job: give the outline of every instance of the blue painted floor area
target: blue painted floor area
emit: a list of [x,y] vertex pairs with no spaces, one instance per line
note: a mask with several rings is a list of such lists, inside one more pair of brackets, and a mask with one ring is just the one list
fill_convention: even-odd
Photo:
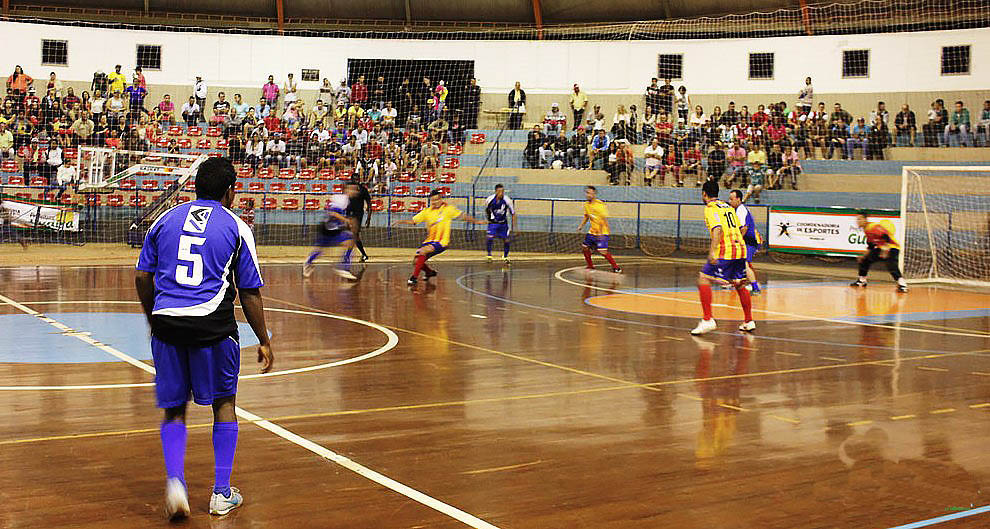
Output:
[[[42,321],[36,317],[24,314],[0,314],[0,336],[12,337],[16,339],[0,341],[0,363],[87,363],[118,362],[117,358],[72,336],[63,334],[51,325]],[[143,314],[135,313],[90,313],[49,313],[48,316],[78,331],[90,333],[93,338],[140,360],[152,359],[150,348],[148,327]],[[258,341],[248,323],[238,322],[242,347],[256,345]]]

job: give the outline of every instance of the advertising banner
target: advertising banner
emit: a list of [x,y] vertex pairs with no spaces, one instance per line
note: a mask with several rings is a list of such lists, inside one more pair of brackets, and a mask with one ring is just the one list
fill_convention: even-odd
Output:
[[834,256],[854,256],[866,251],[866,240],[862,229],[856,224],[856,216],[859,211],[864,211],[871,221],[882,218],[889,219],[895,226],[895,237],[900,239],[903,229],[903,220],[898,212],[893,210],[863,210],[841,207],[808,207],[772,206],[769,212],[769,245],[771,251]]
[[5,211],[0,217],[0,223],[9,222],[14,228],[32,228],[37,227],[50,229],[56,231],[79,231],[79,215],[73,210],[17,200],[3,199],[0,205]]

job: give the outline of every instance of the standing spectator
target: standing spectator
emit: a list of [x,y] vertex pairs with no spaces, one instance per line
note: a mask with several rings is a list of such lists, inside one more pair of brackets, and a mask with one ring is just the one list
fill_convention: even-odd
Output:
[[990,100],[985,100],[977,126],[977,134],[982,130],[984,137],[983,146],[987,147],[990,146]]
[[173,102],[172,102],[169,94],[165,94],[162,101],[157,106],[157,113],[159,120],[164,123],[171,124],[175,123],[175,117],[174,113],[175,107]]
[[94,74],[90,89],[95,93],[98,92],[105,94],[109,93],[109,83],[108,76],[101,70],[97,70]]
[[146,79],[143,73],[143,70],[141,66],[136,66],[134,73],[135,83],[147,90],[147,84]]
[[[713,150],[708,154],[707,163],[707,172],[708,180],[712,180],[719,181],[725,172],[727,157],[721,142],[715,142]],[[703,183],[699,180],[695,185],[700,187]]]
[[524,156],[529,168],[539,168],[539,150],[544,142],[544,136],[540,130],[539,125],[534,125],[533,130],[530,131],[527,136],[527,144],[524,150]]
[[207,84],[203,81],[202,77],[197,75],[196,78],[193,89],[193,95],[195,98],[195,102],[198,106],[200,110],[200,113],[204,112],[206,107],[206,101],[208,93],[208,89]]
[[50,76],[48,82],[47,80],[46,89],[49,91],[53,91],[56,97],[61,97],[62,92],[63,88],[63,84],[60,80],[56,78],[56,72],[50,72]]
[[468,129],[477,129],[478,120],[481,104],[481,88],[477,83],[477,79],[473,78],[470,81],[465,94],[465,127]]
[[274,82],[274,76],[269,74],[268,80],[262,87],[262,98],[269,107],[276,109],[280,91],[278,84]]
[[127,85],[125,76],[121,72],[121,65],[115,65],[114,72],[107,75],[107,80],[109,84],[108,89],[110,94],[118,92],[123,93]]
[[582,124],[570,139],[567,149],[567,162],[568,167],[579,169],[583,169],[588,165],[587,161],[588,157],[589,140],[586,128]]
[[968,109],[964,108],[963,101],[956,101],[955,105],[955,109],[944,129],[944,146],[950,146],[950,135],[957,135],[962,146],[970,146],[969,134],[970,126],[970,115]]
[[229,122],[230,126],[237,129],[241,128],[248,113],[251,107],[244,102],[241,94],[234,94],[234,101],[230,108],[230,118]]
[[292,105],[298,101],[298,88],[293,73],[288,73],[287,78],[282,88],[284,106],[284,110],[289,109]]
[[601,158],[608,155],[610,140],[606,134],[604,129],[599,129],[591,142],[591,147],[588,168],[593,169],[596,158]]
[[144,108],[144,101],[147,94],[147,89],[142,87],[135,82],[124,91],[129,95],[129,120],[136,121],[141,114],[148,114],[148,110]]
[[551,108],[547,113],[544,120],[544,134],[547,136],[556,136],[562,131],[566,130],[566,116],[560,111],[558,103],[554,102],[551,106]]
[[879,116],[877,116],[872,127],[870,127],[867,135],[866,158],[871,159],[881,160],[885,159],[884,150],[888,145],[890,140],[890,134],[885,121]]
[[879,101],[877,105],[877,110],[871,111],[870,118],[870,123],[875,123],[878,117],[882,118],[885,125],[889,124],[889,113],[886,109],[884,101]]
[[584,116],[588,103],[588,99],[585,93],[580,88],[576,82],[573,86],[573,92],[570,96],[569,100],[569,104],[572,110],[574,119],[573,128],[575,131],[583,122]]
[[379,106],[379,108],[383,107],[390,98],[388,94],[388,85],[384,76],[380,75],[371,83],[370,89],[371,95],[371,100]]
[[910,110],[909,105],[903,104],[901,111],[895,116],[895,131],[898,145],[903,137],[907,137],[909,141],[908,146],[915,146],[916,124],[916,117],[914,112]]
[[658,84],[658,79],[655,77],[651,79],[651,84],[645,89],[645,102],[648,108],[652,109],[652,110],[655,115],[659,115],[661,108],[661,94],[660,87]]
[[368,101],[368,88],[365,82],[365,75],[360,75],[355,83],[351,87],[351,100],[352,104],[357,104],[362,106],[362,107],[366,105]]
[[526,97],[526,93],[521,87],[521,83],[517,81],[513,90],[508,95],[508,106],[511,110],[509,117],[509,128],[515,130],[520,128],[525,113]]
[[664,149],[660,144],[658,139],[654,137],[644,151],[645,164],[644,177],[644,182],[646,186],[653,186],[653,181],[657,176],[661,176],[661,184],[662,182],[662,176],[661,174],[664,156]]
[[678,89],[676,97],[676,103],[678,119],[686,124],[688,121],[688,114],[691,107],[690,98],[687,93],[686,87],[682,85]]
[[814,92],[811,77],[806,77],[804,87],[799,92],[797,105],[800,112],[807,114],[811,112],[814,96]]
[[342,104],[346,109],[350,104],[352,92],[350,87],[346,84],[346,79],[341,79],[338,86],[336,94],[336,105],[341,105]]
[[181,108],[181,114],[188,127],[196,126],[199,121],[199,117],[201,112],[201,108],[194,97],[190,96],[188,101]]
[[[334,88],[330,82],[328,78],[323,78],[322,83],[319,90],[320,93],[319,98],[329,104],[333,103],[335,99],[335,92]],[[274,79],[270,75],[269,82],[270,82]]]
[[649,143],[651,138],[656,136],[657,115],[653,111],[652,107],[646,106],[644,117],[642,121],[642,137],[645,143]]
[[115,92],[110,100],[105,104],[105,109],[110,126],[119,130],[123,127],[126,113],[126,106],[119,92]]
[[20,65],[16,65],[12,74],[7,78],[6,87],[12,91],[14,95],[19,101],[23,99],[34,80],[29,76],[24,73],[23,69]]
[[664,78],[664,84],[659,87],[660,95],[660,103],[659,105],[664,114],[673,118],[674,98],[674,88],[669,78]]

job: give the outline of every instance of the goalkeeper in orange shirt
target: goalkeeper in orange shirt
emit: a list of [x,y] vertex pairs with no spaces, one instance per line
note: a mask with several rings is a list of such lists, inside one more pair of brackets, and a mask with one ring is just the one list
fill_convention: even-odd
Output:
[[859,212],[857,216],[857,223],[864,231],[867,243],[867,251],[858,258],[859,264],[859,278],[850,286],[859,287],[867,287],[867,275],[872,264],[879,261],[884,261],[890,274],[897,283],[897,292],[906,293],[908,289],[899,267],[899,261],[900,245],[895,237],[895,227],[890,220],[884,219],[874,222],[870,222],[865,212]]

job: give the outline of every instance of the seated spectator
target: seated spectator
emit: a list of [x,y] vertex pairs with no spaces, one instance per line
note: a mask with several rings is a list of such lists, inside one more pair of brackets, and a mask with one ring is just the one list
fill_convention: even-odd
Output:
[[666,149],[665,159],[662,168],[660,184],[664,185],[667,174],[673,175],[674,184],[678,187],[683,187],[683,182],[681,172],[683,161],[683,153],[676,145]]
[[781,189],[785,180],[789,180],[791,185],[791,190],[797,190],[797,178],[802,172],[798,155],[790,146],[786,146],[782,155],[783,166],[777,173],[775,189]]
[[616,164],[615,169],[616,177],[616,181],[622,185],[628,186],[631,185],[631,178],[635,171],[635,157],[628,139],[616,140]]
[[692,129],[699,130],[703,128],[708,123],[708,118],[705,114],[702,105],[696,105],[694,113],[691,114],[689,118],[689,124]]
[[927,115],[929,121],[922,127],[923,133],[924,147],[934,147],[938,146],[940,141],[943,137],[943,132],[948,123],[948,114],[944,107],[944,101],[941,99],[936,99],[931,105]]
[[767,128],[766,134],[767,136],[767,141],[769,145],[773,145],[782,146],[787,140],[787,128],[782,119],[778,118]]
[[265,159],[265,142],[260,134],[254,134],[245,145],[245,163],[256,169]]
[[181,109],[181,114],[187,126],[191,127],[199,124],[201,110],[193,96],[189,96],[188,102],[184,103]]
[[613,117],[613,124],[611,130],[612,135],[615,140],[628,138],[630,125],[629,122],[630,116],[624,105],[621,104],[617,106],[616,114]]
[[829,118],[829,124],[831,125],[841,121],[841,122],[845,124],[849,124],[853,122],[853,119],[851,115],[840,106],[842,105],[838,102],[834,104],[834,109]]
[[606,134],[604,129],[598,129],[591,142],[591,147],[588,168],[593,169],[595,160],[608,156],[608,152],[611,141]]
[[885,160],[884,150],[888,145],[890,141],[890,134],[886,124],[882,117],[878,115],[875,119],[874,124],[869,128],[867,136],[866,159]]
[[382,114],[381,122],[386,131],[396,126],[396,123],[398,114],[397,109],[393,107],[391,102],[386,102],[381,114]]
[[241,140],[241,136],[238,134],[234,134],[229,137],[228,142],[227,156],[235,164],[243,163],[245,158],[244,146]]
[[723,186],[727,188],[731,186],[732,182],[736,179],[736,174],[746,167],[748,152],[735,141],[727,152],[726,157],[728,164],[728,171],[723,180]]
[[849,138],[849,128],[847,124],[840,119],[832,123],[829,127],[826,141],[828,145],[828,151],[825,157],[831,160],[835,150],[839,149],[841,159],[846,159],[846,143]]
[[612,141],[603,156],[604,164],[603,168],[608,173],[609,183],[611,185],[618,185],[618,176],[616,163],[618,158],[617,154],[618,150],[618,145],[617,141]]
[[259,103],[254,107],[256,117],[260,120],[266,119],[270,114],[274,106],[269,104],[266,99],[263,97],[259,99]]
[[78,182],[78,171],[75,165],[75,159],[69,158],[56,170],[56,186],[59,190],[55,198],[55,202],[59,201],[69,186],[75,186]]
[[551,146],[549,141],[544,141],[538,148],[538,164],[540,169],[550,169],[555,157],[555,149]]
[[658,116],[653,112],[653,108],[647,104],[641,127],[642,127],[642,137],[645,143],[649,144],[651,139],[656,136],[656,125]]
[[418,136],[410,136],[408,140],[405,144],[405,153],[402,170],[415,174],[419,169],[422,146]]
[[783,145],[784,148],[792,146],[795,153],[799,152],[802,148],[804,150],[806,158],[810,158],[812,149],[808,124],[807,120],[801,122],[799,126],[793,130],[793,145]]
[[761,193],[765,186],[767,181],[771,176],[770,170],[763,166],[760,160],[755,160],[750,167],[746,168],[743,172],[742,185],[746,185],[746,191],[743,198],[743,203],[752,197],[755,203],[759,204]]
[[646,186],[653,186],[653,180],[658,176],[661,176],[661,185],[662,183],[662,167],[664,159],[664,150],[657,138],[653,137],[649,145],[644,151],[645,164],[644,175],[644,182]]
[[586,128],[583,125],[578,127],[577,131],[571,138],[568,143],[566,165],[571,168],[584,169],[588,166],[589,140]]
[[241,128],[242,124],[248,113],[248,112],[252,107],[244,102],[240,93],[234,93],[234,101],[230,108],[229,115],[230,116],[229,123],[233,128]]
[[871,111],[869,121],[871,124],[875,123],[877,118],[880,117],[886,126],[889,124],[889,113],[886,109],[884,101],[879,101],[875,110]]
[[867,159],[867,138],[869,131],[865,123],[864,118],[858,118],[857,122],[852,128],[845,144],[846,152],[846,158],[851,160],[854,159],[854,150],[859,147],[862,151],[862,159]]
[[175,120],[175,107],[173,102],[172,102],[169,94],[165,94],[161,102],[156,107],[156,115],[160,122],[170,124],[174,124]]
[[463,146],[466,138],[467,130],[465,126],[460,121],[459,116],[455,116],[448,130],[448,140],[452,145]]
[[990,100],[985,100],[983,105],[984,105],[980,115],[980,119],[977,124],[977,134],[982,131],[984,135],[983,146],[990,146]]
[[374,123],[378,123],[381,121],[382,113],[378,103],[372,103],[370,109],[369,108],[364,116]]
[[48,187],[54,184],[58,168],[63,165],[63,151],[57,138],[53,138],[49,140],[49,145],[45,155],[45,164],[42,175],[48,183]]
[[449,129],[449,124],[445,117],[446,112],[440,111],[438,118],[430,124],[428,128],[430,135],[432,141],[438,144],[446,143],[447,139],[447,133]]
[[896,115],[894,123],[897,142],[899,145],[901,142],[901,138],[908,138],[908,146],[915,146],[916,124],[916,117],[914,112],[910,110],[909,105],[904,104],[900,112]]
[[554,137],[558,136],[559,132],[566,130],[566,116],[560,111],[559,104],[555,102],[551,106],[550,110],[546,114],[543,122],[545,135]]
[[[720,181],[727,168],[727,156],[722,142],[715,142],[713,150],[708,153],[707,162],[707,179],[710,180]],[[695,185],[700,187],[703,183],[699,180]]]
[[281,168],[288,166],[287,151],[287,144],[280,133],[274,133],[265,146],[265,154],[264,159],[266,167],[276,164]]
[[702,181],[702,153],[699,145],[696,141],[689,148],[684,151],[683,156],[682,176],[681,183],[689,175],[693,175],[697,181]]
[[534,125],[533,129],[527,134],[527,144],[523,152],[527,167],[535,169],[540,167],[540,163],[539,150],[544,142],[544,136],[539,125]]
[[355,100],[347,110],[347,115],[348,125],[352,127],[356,126],[357,120],[364,116],[365,112],[360,103]]
[[963,101],[956,101],[955,105],[955,109],[946,125],[944,129],[944,146],[950,146],[950,136],[958,136],[959,141],[962,146],[970,146],[969,134],[970,126],[970,115],[968,109],[964,108]]
[[750,121],[754,127],[763,127],[770,122],[770,116],[765,109],[765,105],[761,104],[757,106],[757,110],[752,116]]
[[15,155],[14,139],[14,135],[8,127],[6,123],[0,123],[0,160],[5,159],[14,159]]
[[[775,189],[777,188],[779,172],[782,170],[783,164],[783,155],[780,144],[773,144],[769,153],[767,153],[767,166],[769,178],[766,184],[767,189]],[[786,148],[790,149],[789,144]]]
[[440,166],[439,157],[440,159],[440,149],[438,144],[428,141],[423,144],[421,151],[423,171],[437,171]]
[[596,135],[598,130],[605,130],[605,117],[601,110],[600,105],[595,105],[592,112],[590,113],[587,124],[592,133]]
[[629,106],[629,119],[628,138],[632,144],[638,144],[639,140],[638,129],[640,125],[640,118],[638,113],[637,106],[634,104]]
[[565,133],[566,129],[560,131],[557,135],[549,138],[550,142],[550,146],[554,151],[554,159],[552,164],[553,168],[563,168],[567,161],[567,151],[569,143]]
[[94,131],[95,125],[91,119],[89,119],[89,113],[83,110],[80,114],[78,119],[72,124],[71,128],[74,139],[74,143],[84,145],[91,145],[91,138]]
[[25,181],[29,182],[31,177],[32,171],[42,177],[46,164],[46,154],[47,150],[41,146],[38,138],[35,137],[31,139],[26,151],[23,154],[23,173]]
[[62,105],[66,110],[70,110],[75,108],[82,101],[79,97],[74,94],[74,90],[71,86],[66,89],[66,94],[62,100]]
[[822,159],[826,159],[826,151],[828,146],[829,130],[822,118],[813,118],[808,133],[808,138],[810,149],[810,154],[807,158],[815,158],[815,148],[820,147]]

